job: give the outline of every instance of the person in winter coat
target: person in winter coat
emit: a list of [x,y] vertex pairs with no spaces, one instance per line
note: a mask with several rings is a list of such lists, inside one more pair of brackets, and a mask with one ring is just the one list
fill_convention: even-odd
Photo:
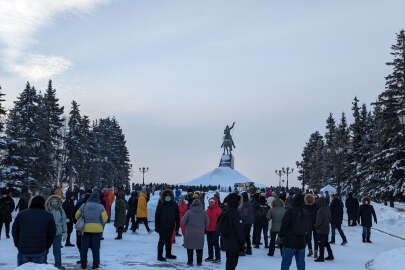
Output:
[[283,247],[282,255],[281,270],[288,270],[292,262],[292,259],[295,255],[297,270],[305,270],[305,249],[306,243],[305,239],[307,231],[307,229],[305,225],[307,222],[303,207],[304,205],[304,196],[300,194],[295,194],[292,200],[292,208],[288,208],[283,218],[280,233],[280,239],[282,243]]
[[[183,195],[182,197],[181,195],[178,202],[179,216],[180,219],[181,221],[187,211],[188,210],[188,206],[185,202],[185,196]],[[181,223],[180,222],[180,226],[182,233],[183,239],[184,241],[185,232],[185,228],[183,224]]]
[[252,226],[255,222],[255,211],[253,205],[251,201],[249,201],[248,194],[245,192],[242,193],[243,200],[243,204],[241,208],[239,210],[243,221],[245,240],[245,245],[244,251],[241,252],[242,257],[246,254],[251,255],[252,253],[251,239],[250,237]]
[[93,269],[99,268],[100,262],[100,243],[104,226],[104,225],[108,220],[108,216],[106,210],[100,202],[100,194],[99,190],[95,189],[91,194],[87,201],[83,204],[81,206],[77,211],[75,215],[76,221],[82,214],[85,222],[81,241],[81,245],[80,260],[82,269],[85,269],[87,266],[87,257],[88,249],[91,248],[93,256]]
[[182,191],[181,190],[177,188],[175,192],[175,201],[177,202],[179,199],[181,195]]
[[10,224],[12,220],[12,212],[14,211],[15,205],[13,200],[9,195],[7,190],[3,189],[0,193],[0,238],[1,240],[1,235],[3,224],[4,224],[6,231],[6,238],[10,238]]
[[359,209],[358,216],[358,221],[361,225],[363,227],[363,231],[362,235],[363,243],[367,242],[368,243],[372,243],[370,239],[372,223],[372,217],[377,225],[377,219],[375,211],[373,207],[370,203],[371,201],[369,197],[366,197],[362,199],[362,204]]
[[[269,249],[268,256],[273,256],[275,251],[276,239],[281,229],[282,220],[284,216],[286,211],[284,203],[281,199],[277,198],[274,198],[271,204],[271,209],[268,210],[267,217],[268,220],[271,221],[270,240],[270,244]],[[282,253],[282,245],[280,242],[280,253]]]
[[[180,222],[179,215],[179,209],[174,199],[174,193],[170,190],[166,190],[161,193],[161,196],[156,209],[155,216],[155,232],[159,233],[158,252],[158,261],[166,261],[166,259],[177,259],[172,253],[172,249],[171,238],[175,226],[179,226]],[[163,250],[164,246],[166,249],[166,258],[163,257]]]
[[139,223],[143,222],[148,233],[150,232],[150,229],[148,225],[147,214],[147,194],[146,189],[143,189],[141,193],[139,195],[137,209],[137,215],[136,213],[137,218],[135,226],[135,230],[138,228],[139,224]]
[[181,221],[181,223],[185,226],[186,234],[184,240],[184,246],[187,250],[188,260],[187,265],[192,266],[193,264],[193,251],[196,250],[197,260],[197,265],[201,265],[202,261],[204,242],[204,234],[206,226],[209,224],[209,219],[203,208],[200,200],[194,200],[192,205],[186,213]]
[[330,244],[334,244],[335,242],[335,235],[336,229],[337,229],[342,239],[342,241],[341,245],[343,245],[347,244],[347,240],[345,235],[341,227],[343,219],[343,209],[344,207],[342,202],[336,194],[331,195],[332,200],[330,204],[331,218],[331,231],[332,233]]
[[75,204],[74,206],[75,194],[72,192],[67,192],[66,197],[66,199],[62,206],[65,212],[67,219],[67,237],[66,241],[65,246],[69,246],[71,247],[75,246],[71,243],[71,234],[73,231],[73,226],[75,217]]
[[[110,192],[109,190],[105,190],[103,193],[103,200],[105,204],[105,206],[104,206],[108,216],[108,222],[109,222],[111,214],[111,208],[112,202],[110,202]],[[100,201],[101,203],[101,200]]]
[[357,216],[359,208],[359,203],[357,199],[353,196],[353,193],[349,193],[349,195],[345,203],[347,211],[348,217],[348,226],[356,226],[357,224]]
[[56,225],[53,216],[45,210],[45,202],[44,198],[40,196],[37,196],[32,198],[28,209],[19,212],[13,224],[12,233],[14,244],[18,250],[17,264],[19,266],[28,262],[31,262],[39,264],[47,264],[47,252],[53,243],[56,232]]
[[[90,195],[90,194],[86,192],[82,192],[80,196],[80,198],[77,202],[75,206],[75,215],[76,213],[84,203],[86,203]],[[78,249],[80,254],[81,248],[81,243],[82,235],[83,233],[77,230],[76,231],[76,246]],[[74,223],[78,222],[77,221],[77,220],[74,214]],[[81,262],[79,261],[76,263],[80,264]]]
[[[216,227],[217,221],[222,212],[221,208],[219,208],[218,203],[218,199],[214,195],[209,201],[209,206],[206,212],[209,219],[209,225],[205,229],[207,234],[208,250],[208,257],[204,260],[207,262],[211,262],[219,263],[221,260],[221,256],[219,244],[219,235],[217,231],[216,232]],[[214,248],[215,250],[215,260],[214,257]]]
[[59,269],[65,269],[62,267],[61,252],[62,241],[66,241],[67,237],[67,220],[65,212],[62,207],[62,202],[61,198],[57,195],[51,195],[47,200],[45,206],[46,210],[53,216],[56,227],[56,232],[55,236],[53,240],[53,252],[55,263],[55,267]]
[[269,249],[268,242],[268,223],[267,214],[270,208],[267,204],[265,196],[260,196],[258,200],[258,203],[255,204],[255,231],[254,229],[255,234],[253,238],[253,243],[255,247],[255,248],[259,248],[261,236],[261,235],[263,231],[264,242],[266,250],[268,247]]
[[138,195],[136,191],[132,191],[131,196],[128,201],[128,209],[126,217],[126,222],[124,230],[125,233],[128,230],[129,224],[130,219],[132,224],[131,229],[134,233],[135,231],[135,218],[137,210],[138,202]]
[[15,209],[17,211],[18,208],[18,211],[21,211],[28,208],[28,206],[30,199],[30,195],[28,191],[29,190],[23,189],[21,194],[20,197],[19,201]]
[[242,218],[238,209],[243,201],[239,195],[235,193],[231,193],[225,198],[224,203],[225,207],[220,217],[218,218],[216,228],[217,231],[221,236],[223,243],[223,247],[226,252],[226,270],[232,270],[236,269],[238,262],[240,252],[243,250],[244,245],[245,237]]
[[126,211],[128,207],[126,202],[124,193],[123,191],[119,191],[117,195],[117,198],[115,204],[115,214],[114,225],[117,231],[117,236],[114,240],[118,240],[122,239],[122,236],[126,221]]
[[[317,213],[316,217],[315,228],[317,235],[317,240],[320,248],[320,252],[319,257],[314,262],[323,262],[326,260],[333,260],[334,258],[332,250],[328,241],[328,237],[330,228],[329,224],[331,219],[331,213],[328,205],[327,198],[321,197],[316,201]],[[324,257],[325,247],[328,252],[328,257]]]
[[[304,197],[304,204],[305,202],[304,209],[308,217],[307,220],[307,228],[308,232],[306,236],[306,241],[308,248],[308,257],[314,255],[315,260],[316,259],[318,255],[318,243],[316,240],[316,232],[314,227],[316,220],[316,215],[317,209],[315,205],[315,196],[311,194],[306,194]],[[312,236],[314,240],[314,251],[312,248]]]

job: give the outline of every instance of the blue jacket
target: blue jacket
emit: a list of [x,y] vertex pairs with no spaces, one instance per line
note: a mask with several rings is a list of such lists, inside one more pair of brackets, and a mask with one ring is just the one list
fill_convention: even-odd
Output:
[[56,226],[52,215],[43,209],[34,208],[30,208],[22,211],[18,214],[13,224],[12,233],[15,245],[19,251],[24,254],[38,254],[47,251],[52,245],[56,232]]

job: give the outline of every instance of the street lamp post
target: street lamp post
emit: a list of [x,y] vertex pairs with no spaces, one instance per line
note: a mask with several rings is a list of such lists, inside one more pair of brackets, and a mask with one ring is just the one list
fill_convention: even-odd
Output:
[[289,174],[292,174],[294,169],[289,167],[284,168],[283,166],[282,171],[282,173],[286,175],[287,176],[287,180],[286,187],[288,191],[289,185],[289,177],[288,179]]
[[148,173],[149,167],[142,167],[138,169],[140,170],[139,171],[142,173],[143,177],[143,185],[145,185],[145,181],[144,176],[147,171]]
[[282,170],[275,170],[276,175],[280,176],[279,177],[279,187],[281,187],[281,177],[283,173]]

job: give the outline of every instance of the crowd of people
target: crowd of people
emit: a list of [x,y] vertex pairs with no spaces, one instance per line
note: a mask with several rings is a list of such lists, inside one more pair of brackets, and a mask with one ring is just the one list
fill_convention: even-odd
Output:
[[[344,205],[339,196],[327,193],[319,195],[308,192],[302,194],[297,188],[291,191],[253,188],[242,192],[235,190],[227,194],[222,203],[219,192],[206,201],[206,193],[190,189],[185,192],[178,188],[161,190],[155,213],[154,230],[160,236],[157,245],[157,261],[176,260],[172,247],[177,237],[183,237],[183,245],[187,253],[187,265],[194,266],[194,253],[196,265],[202,265],[205,240],[208,246],[208,255],[204,261],[208,263],[221,263],[221,250],[226,253],[226,269],[235,269],[240,256],[248,256],[262,246],[268,250],[267,256],[274,256],[276,249],[280,249],[282,270],[289,269],[294,256],[298,270],[305,269],[305,257],[313,257],[316,263],[335,260],[331,244],[336,244],[336,229],[344,246],[348,241],[342,228],[344,207],[347,208],[348,226],[357,226],[358,222],[363,228],[362,238],[364,243],[371,243],[371,229],[373,221],[377,224],[377,217],[368,197],[363,198],[361,205],[354,194],[348,194]],[[149,227],[148,212],[148,203],[152,194],[158,190],[146,185],[133,190],[127,201],[125,197],[125,190],[117,189],[67,190],[64,196],[60,189],[56,189],[54,193],[46,198],[40,195],[31,196],[27,190],[23,191],[16,207],[6,189],[1,190],[0,205],[0,237],[3,223],[9,239],[13,211],[18,211],[11,230],[15,246],[18,250],[17,263],[21,265],[27,262],[47,263],[47,255],[52,246],[55,267],[63,269],[61,250],[62,246],[78,248],[80,258],[77,262],[84,270],[88,266],[88,250],[91,249],[93,258],[93,270],[100,267],[100,249],[105,224],[112,220],[117,234],[115,240],[122,240],[124,233],[130,230],[135,233],[141,223],[149,234],[154,231]],[[76,231],[76,244],[71,244],[71,234]],[[111,208],[115,200],[115,216],[111,218]]]

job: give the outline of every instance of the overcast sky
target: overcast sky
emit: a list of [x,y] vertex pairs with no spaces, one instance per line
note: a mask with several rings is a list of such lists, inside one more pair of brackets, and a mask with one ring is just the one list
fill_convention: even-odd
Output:
[[[236,146],[234,153],[236,169],[255,181],[267,184],[279,184],[274,171],[284,166],[294,166],[310,133],[316,130],[324,132],[325,121],[330,111],[339,118],[342,111],[350,114],[351,102],[355,95],[368,104],[374,100],[384,87],[384,77],[390,70],[383,64],[390,60],[389,49],[395,38],[395,33],[405,26],[405,1],[289,1],[249,0],[209,1],[73,0],[0,0],[0,84],[6,94],[8,108],[28,80],[39,89],[44,89],[51,78],[63,105],[68,106],[73,98],[80,104],[82,112],[93,118],[113,115],[119,120],[125,132],[134,167],[149,166],[151,171],[146,175],[146,181],[186,182],[218,166],[224,126],[236,121],[233,135]],[[133,179],[139,182],[142,176],[136,171]],[[293,174],[291,183],[297,183]]]

